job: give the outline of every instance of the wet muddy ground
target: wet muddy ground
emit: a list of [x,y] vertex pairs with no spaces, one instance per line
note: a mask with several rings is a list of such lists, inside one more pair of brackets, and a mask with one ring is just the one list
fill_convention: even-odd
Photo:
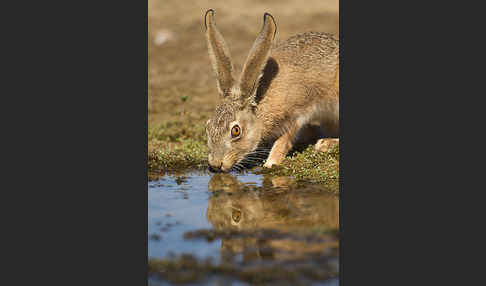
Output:
[[339,239],[339,208],[338,191],[325,185],[303,183],[288,177],[279,177],[249,172],[238,174],[213,174],[201,171],[160,175],[151,172],[148,184],[148,231],[149,285],[171,285],[177,283],[195,285],[338,285]]

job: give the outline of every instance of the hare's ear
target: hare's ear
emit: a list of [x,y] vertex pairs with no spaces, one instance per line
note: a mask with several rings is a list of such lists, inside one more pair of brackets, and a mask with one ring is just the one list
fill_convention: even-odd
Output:
[[214,20],[214,9],[209,9],[205,15],[206,36],[210,60],[217,77],[217,84],[219,92],[223,96],[227,95],[234,83],[233,71],[233,67],[229,50],[222,36],[216,27]]
[[276,24],[273,18],[269,13],[265,13],[263,26],[252,47],[243,68],[240,78],[240,88],[244,96],[254,97],[257,86],[270,53],[276,31]]

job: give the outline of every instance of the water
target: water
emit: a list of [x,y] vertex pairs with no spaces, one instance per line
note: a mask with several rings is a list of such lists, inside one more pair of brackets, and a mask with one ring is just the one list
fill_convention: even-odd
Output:
[[[197,256],[204,257],[217,254],[219,247],[218,242],[209,243],[202,241],[193,241],[189,242],[182,239],[185,232],[196,229],[207,228],[211,228],[211,223],[206,219],[206,215],[210,193],[208,189],[209,176],[205,174],[190,173],[182,176],[174,177],[167,176],[162,178],[157,181],[149,182],[148,195],[148,229],[149,233],[148,250],[149,259],[153,257],[166,257],[171,252],[175,254],[190,253],[196,254]],[[154,235],[160,235],[160,240],[151,238]]]
[[[249,285],[259,279],[277,284],[332,285],[337,285],[338,243],[336,232],[339,226],[339,207],[337,190],[331,190],[319,185],[298,184],[288,177],[268,177],[251,173],[241,174],[212,174],[204,172],[190,172],[161,176],[152,175],[148,185],[148,248],[149,264],[154,261],[173,262],[177,267],[150,277],[149,281],[151,285],[169,285],[173,282],[188,282],[188,285]],[[282,272],[282,281],[272,281],[279,278],[278,274],[273,278],[266,277],[263,269],[271,269],[272,273]],[[237,271],[214,269],[223,266],[227,266]],[[190,253],[190,258],[181,258]],[[207,265],[206,259],[210,259]]]

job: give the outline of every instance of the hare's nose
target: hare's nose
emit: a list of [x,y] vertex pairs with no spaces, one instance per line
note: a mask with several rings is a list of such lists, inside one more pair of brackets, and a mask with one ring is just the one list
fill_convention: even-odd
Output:
[[221,162],[220,162],[218,167],[218,165],[214,165],[210,163],[209,164],[209,171],[216,173],[222,172],[221,168],[222,168],[223,163]]

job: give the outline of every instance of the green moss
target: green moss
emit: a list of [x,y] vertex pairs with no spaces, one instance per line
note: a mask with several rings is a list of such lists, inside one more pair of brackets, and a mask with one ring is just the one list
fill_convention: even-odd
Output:
[[181,140],[174,144],[165,142],[159,143],[161,147],[150,151],[148,157],[148,166],[150,171],[159,170],[165,171],[170,170],[193,169],[204,169],[207,165],[207,148],[205,144],[191,139]]
[[291,176],[298,181],[307,181],[325,184],[338,184],[339,174],[339,146],[333,146],[329,152],[319,152],[314,149],[314,145],[309,145],[304,151],[295,153],[291,156],[286,157],[280,166],[276,166],[269,169],[262,169],[259,173],[269,174],[279,176]]
[[148,138],[149,143],[148,164],[149,171],[163,171],[189,169],[204,169],[207,165],[207,154],[206,137],[204,125],[189,119],[179,120],[181,121],[171,121],[163,123],[154,127],[149,127]]

